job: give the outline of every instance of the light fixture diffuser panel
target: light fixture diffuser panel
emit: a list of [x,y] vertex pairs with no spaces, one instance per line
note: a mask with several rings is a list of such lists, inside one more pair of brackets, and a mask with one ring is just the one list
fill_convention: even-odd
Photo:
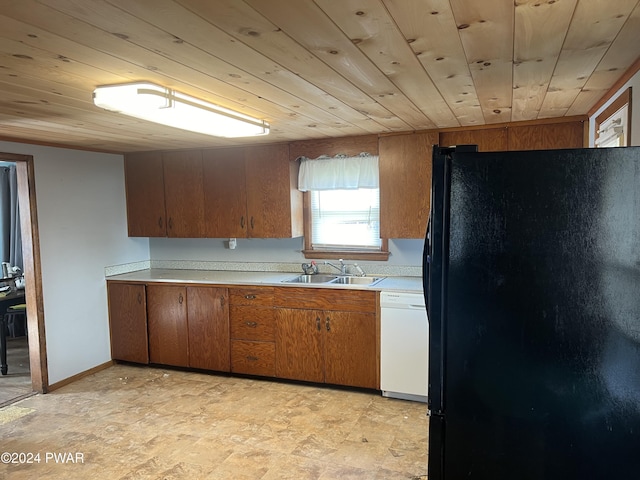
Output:
[[137,82],[128,84],[100,86],[95,89],[93,95],[94,104],[98,107],[148,121],[207,135],[231,138],[264,135],[269,134],[269,125],[263,121],[204,101],[148,82]]

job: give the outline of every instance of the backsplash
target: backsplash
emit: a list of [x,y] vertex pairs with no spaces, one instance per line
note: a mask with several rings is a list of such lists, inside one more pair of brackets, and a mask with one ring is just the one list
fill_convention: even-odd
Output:
[[[301,263],[255,262],[232,262],[177,260],[152,260],[145,262],[137,262],[128,264],[105,267],[105,276],[109,276],[141,270],[150,269],[199,270],[226,271],[284,272],[302,273]],[[421,266],[406,266],[374,264],[367,264],[359,263],[367,275],[386,276],[421,276]],[[320,273],[334,273],[333,269],[319,261],[318,265]],[[354,262],[346,262],[350,264]]]

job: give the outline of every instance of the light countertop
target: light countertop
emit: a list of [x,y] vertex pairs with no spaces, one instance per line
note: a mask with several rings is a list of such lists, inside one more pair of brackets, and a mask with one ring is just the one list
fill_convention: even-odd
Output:
[[370,290],[377,291],[393,291],[417,293],[422,292],[422,279],[418,277],[409,277],[389,276],[372,286],[364,285],[309,284],[289,283],[283,281],[296,277],[299,273],[232,271],[198,270],[159,269],[146,269],[117,275],[107,276],[106,279],[112,281],[118,281],[166,283],[191,283],[206,284],[283,286],[307,288],[328,288]]

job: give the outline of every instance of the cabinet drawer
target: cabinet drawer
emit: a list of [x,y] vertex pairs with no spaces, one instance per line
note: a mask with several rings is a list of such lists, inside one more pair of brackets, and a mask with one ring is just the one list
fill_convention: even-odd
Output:
[[230,306],[231,338],[260,341],[274,341],[275,337],[275,329],[274,310],[272,307],[252,306]]
[[372,313],[376,313],[376,304],[377,292],[353,289],[304,288],[286,287],[274,287],[274,305],[278,307],[342,311],[347,311]]
[[250,287],[248,288],[238,288],[230,289],[229,293],[230,303],[232,305],[250,305],[273,306],[273,287]]
[[260,342],[235,340],[231,342],[231,371],[235,373],[240,373],[265,376],[275,376],[275,343],[271,342]]

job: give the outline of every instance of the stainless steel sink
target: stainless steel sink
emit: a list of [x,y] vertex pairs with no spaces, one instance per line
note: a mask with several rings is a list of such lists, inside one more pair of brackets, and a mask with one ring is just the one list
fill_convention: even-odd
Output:
[[384,277],[369,277],[341,276],[330,282],[336,284],[357,285],[372,285],[382,280]]
[[312,275],[300,275],[291,279],[285,280],[282,282],[289,283],[328,283],[333,281],[337,279],[338,277],[334,275],[329,275],[316,274]]
[[341,276],[321,274],[316,274],[312,275],[299,275],[293,278],[287,280],[283,280],[284,283],[294,283],[317,284],[331,284],[354,285],[373,285],[384,279],[384,277],[371,277]]

